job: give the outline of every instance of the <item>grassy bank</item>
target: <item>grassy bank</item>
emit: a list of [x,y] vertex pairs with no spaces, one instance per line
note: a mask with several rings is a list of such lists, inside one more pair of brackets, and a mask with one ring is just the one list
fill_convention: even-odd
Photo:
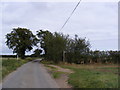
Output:
[[2,66],[1,69],[2,74],[1,72],[2,79],[7,75],[15,70],[22,65],[34,59],[30,58],[27,58],[23,60],[24,59],[18,59],[18,60],[15,58],[1,58],[0,61]]
[[[104,65],[106,64],[97,64],[89,65],[85,65],[77,64],[79,65],[73,64],[66,64],[62,63],[60,64],[56,64],[54,65],[57,65],[63,68],[67,68],[74,71],[74,73],[69,74],[69,76],[68,83],[72,85],[75,88],[117,88],[118,86],[118,69],[117,65],[113,64],[109,65],[109,64]],[[55,63],[51,62],[47,61],[42,61],[43,64],[48,65],[53,64]],[[54,76],[54,73],[53,74]],[[59,77],[59,74],[58,75]]]

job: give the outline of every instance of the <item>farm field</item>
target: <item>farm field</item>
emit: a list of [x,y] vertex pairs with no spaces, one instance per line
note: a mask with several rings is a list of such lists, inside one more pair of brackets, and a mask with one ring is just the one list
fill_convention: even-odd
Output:
[[[106,64],[94,64],[90,65],[92,64],[87,65],[75,64],[70,64],[66,63],[66,64],[63,63],[59,64],[55,64],[51,62],[47,61],[42,61],[42,62],[45,66],[48,65],[54,65],[59,66],[63,68],[69,69],[73,71],[73,73],[69,74],[68,77],[68,82],[71,86],[72,85],[73,88],[118,88],[118,65],[116,64],[110,64],[112,65]],[[54,73],[53,74],[54,76]]]
[[70,69],[74,71],[75,72],[69,75],[68,83],[72,85],[75,88],[118,88],[118,69],[117,65],[60,65],[61,67]]

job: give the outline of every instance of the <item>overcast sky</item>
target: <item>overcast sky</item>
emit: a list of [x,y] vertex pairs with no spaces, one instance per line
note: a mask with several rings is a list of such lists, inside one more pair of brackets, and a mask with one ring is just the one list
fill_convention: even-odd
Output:
[[[81,2],[81,3],[76,10],[73,15],[70,19],[66,25],[61,31],[62,32],[65,34],[69,34],[71,36],[69,37],[74,37],[74,34],[78,34],[78,36],[83,38],[85,37],[90,40],[92,50],[118,50],[118,3],[116,2]],[[5,36],[6,34],[11,32],[12,30],[12,28],[19,27],[24,27],[30,29],[35,35],[36,33],[36,31],[42,29],[46,29],[52,32],[59,32],[59,31],[63,24],[70,14],[74,8],[76,6],[77,2],[5,2],[0,4],[2,4],[2,34],[1,32],[0,37],[2,44],[2,51],[0,48],[0,50],[2,53],[3,54],[12,54],[12,50],[9,50],[7,46],[5,44]],[[32,53],[32,51],[30,52],[26,54],[28,54]]]

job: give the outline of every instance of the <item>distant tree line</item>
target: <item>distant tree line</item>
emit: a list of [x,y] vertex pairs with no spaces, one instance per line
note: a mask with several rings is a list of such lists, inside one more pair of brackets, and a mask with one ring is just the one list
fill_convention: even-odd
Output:
[[61,61],[64,61],[70,63],[82,64],[97,63],[118,63],[118,60],[120,56],[120,51],[100,51],[98,50],[94,51],[90,50],[90,45],[91,47],[89,40],[88,42],[85,38],[81,38],[76,35],[75,36],[74,38],[70,38],[69,35],[64,35],[63,33],[59,33],[55,32],[56,33],[52,33],[48,31],[39,30],[41,31],[37,31],[37,35],[40,41],[41,48],[43,48],[45,52],[45,59],[55,61],[53,62],[57,63]]
[[18,56],[14,55],[0,55],[0,57],[5,58],[16,58]]
[[[42,49],[39,48],[35,50],[33,54],[30,56],[35,57],[40,57],[41,55],[44,56],[44,59],[54,61],[52,62],[58,63],[62,61],[64,62],[80,64],[98,63],[118,63],[118,60],[120,56],[120,51],[98,51],[100,50],[93,51],[89,48],[91,47],[90,42],[85,38],[81,38],[77,36],[79,35],[75,35],[74,38],[70,38],[69,35],[64,35],[66,34],[56,32],[52,33],[50,31],[46,30],[47,31],[41,30],[37,31],[37,33],[35,36],[29,29],[23,28],[21,28],[17,27],[19,28],[14,28],[12,32],[6,35],[7,40],[6,42],[7,46],[11,49],[13,49],[13,53],[17,53],[18,56],[22,58],[25,58],[25,52],[28,51],[32,50],[34,46],[41,47]],[[42,54],[42,53],[44,49],[44,54]],[[39,42],[40,46],[38,44]]]
[[[0,55],[0,57],[2,57],[2,58],[17,58],[17,55]],[[25,59],[26,57],[32,57],[31,55],[25,55]],[[34,56],[33,57],[34,57]]]

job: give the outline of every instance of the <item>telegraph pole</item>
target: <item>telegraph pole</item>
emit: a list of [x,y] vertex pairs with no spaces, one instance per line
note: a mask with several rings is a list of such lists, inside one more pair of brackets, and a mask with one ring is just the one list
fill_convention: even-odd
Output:
[[18,59],[18,53],[17,55],[17,61]]
[[65,62],[65,51],[63,51],[63,62]]

